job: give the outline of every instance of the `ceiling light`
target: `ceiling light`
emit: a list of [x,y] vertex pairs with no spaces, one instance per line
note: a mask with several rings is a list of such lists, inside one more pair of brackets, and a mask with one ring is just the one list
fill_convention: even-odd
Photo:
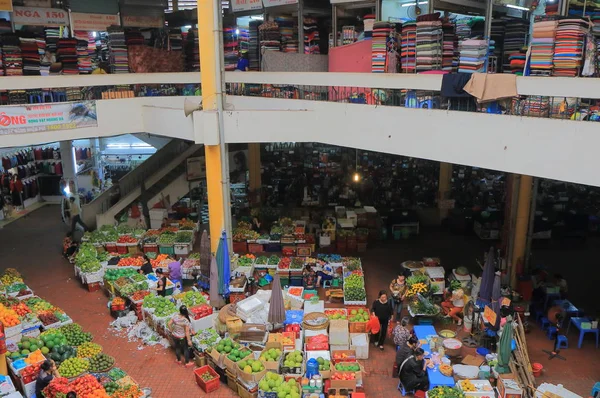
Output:
[[[416,3],[405,3],[401,4],[402,7],[406,7],[415,6],[418,4]],[[420,5],[424,5],[428,3],[427,1],[422,1],[417,3]]]
[[518,6],[510,4],[506,4],[506,7],[515,9],[523,11],[530,11],[530,9],[526,7]]

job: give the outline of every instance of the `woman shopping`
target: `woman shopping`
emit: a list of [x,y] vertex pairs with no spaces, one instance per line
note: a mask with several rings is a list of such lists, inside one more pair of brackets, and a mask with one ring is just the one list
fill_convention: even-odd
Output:
[[372,307],[372,311],[378,319],[380,323],[380,329],[378,337],[374,345],[378,345],[380,350],[384,351],[384,344],[388,326],[389,322],[392,317],[393,311],[390,301],[388,299],[386,290],[379,291],[379,298],[373,303]]
[[179,314],[176,315],[169,321],[167,326],[174,340],[176,357],[176,363],[181,365],[181,358],[183,357],[185,362],[183,363],[186,368],[194,365],[190,360],[190,354],[189,350],[192,345],[190,327],[191,329],[191,324],[187,307],[182,305],[179,310]]
[[392,295],[392,304],[396,318],[396,322],[400,320],[403,307],[403,301],[406,295],[407,287],[405,281],[405,277],[403,273],[399,273],[397,277],[391,282],[389,287]]

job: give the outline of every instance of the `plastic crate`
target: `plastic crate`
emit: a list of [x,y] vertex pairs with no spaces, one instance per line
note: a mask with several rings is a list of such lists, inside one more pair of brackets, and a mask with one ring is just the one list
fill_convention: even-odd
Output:
[[117,243],[116,245],[116,249],[118,254],[128,254],[128,248],[126,244]]
[[245,253],[248,251],[248,247],[246,242],[233,242],[232,245],[233,246],[232,248],[234,253]]
[[180,255],[187,256],[190,254],[191,250],[191,243],[175,243],[174,246],[174,254],[176,255]]
[[144,244],[143,247],[143,252],[146,253],[157,253],[159,252],[158,245],[154,244]]
[[174,246],[172,245],[166,245],[168,246],[163,245],[159,245],[159,253],[173,256],[175,255]]
[[106,241],[105,246],[107,252],[111,252],[113,253],[117,252],[117,246],[116,242],[107,242]]

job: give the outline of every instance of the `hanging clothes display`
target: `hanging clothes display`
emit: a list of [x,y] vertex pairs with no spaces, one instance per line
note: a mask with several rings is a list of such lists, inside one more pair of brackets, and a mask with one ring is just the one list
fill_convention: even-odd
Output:
[[555,43],[553,61],[553,76],[559,76],[574,77],[579,75],[583,64],[584,40],[589,30],[589,24],[587,20],[569,17],[568,19],[562,19],[558,21],[558,25],[556,29]]

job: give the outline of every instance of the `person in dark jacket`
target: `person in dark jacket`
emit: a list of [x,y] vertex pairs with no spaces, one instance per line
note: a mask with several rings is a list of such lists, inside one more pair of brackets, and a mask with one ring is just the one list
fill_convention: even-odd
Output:
[[384,351],[384,345],[385,339],[387,332],[388,325],[393,313],[393,311],[391,303],[388,299],[387,292],[383,290],[379,292],[379,298],[373,303],[372,308],[372,312],[376,315],[379,320],[381,325],[378,338],[375,344],[379,346],[380,350]]
[[395,361],[399,371],[401,366],[406,359],[413,355],[415,350],[417,349],[420,341],[416,337],[412,336],[405,343],[404,345],[400,347],[396,353],[396,359]]
[[146,255],[143,256],[144,264],[138,269],[138,273],[145,275],[147,275],[153,272],[153,269],[150,260]]
[[418,348],[414,351],[414,355],[405,360],[400,367],[400,379],[406,391],[416,391],[418,390],[427,391],[429,386],[429,379],[426,371],[427,365],[427,361],[424,360],[424,351],[422,348]]

